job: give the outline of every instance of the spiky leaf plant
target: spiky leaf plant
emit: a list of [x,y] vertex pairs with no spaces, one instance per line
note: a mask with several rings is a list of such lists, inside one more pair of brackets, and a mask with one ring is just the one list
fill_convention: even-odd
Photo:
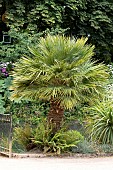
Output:
[[63,118],[64,110],[73,108],[78,102],[84,102],[94,101],[98,98],[102,97],[103,92],[104,88],[104,84],[108,76],[107,69],[104,64],[98,64],[98,65],[91,61],[91,58],[93,55],[94,46],[88,45],[86,43],[88,38],[83,38],[76,40],[73,38],[62,36],[56,35],[58,36],[51,36],[49,35],[45,38],[41,38],[39,42],[34,49],[29,47],[31,54],[32,55],[23,57],[16,63],[13,74],[14,79],[11,89],[14,90],[11,98],[14,99],[20,98],[21,99],[27,99],[36,100],[41,99],[50,101],[50,110],[48,114],[48,119],[51,120],[59,127],[61,122]]
[[98,103],[94,106],[89,109],[90,113],[90,115],[87,122],[87,128],[91,138],[93,140],[103,144],[113,144],[113,101],[108,99],[104,99],[103,101],[98,101]]

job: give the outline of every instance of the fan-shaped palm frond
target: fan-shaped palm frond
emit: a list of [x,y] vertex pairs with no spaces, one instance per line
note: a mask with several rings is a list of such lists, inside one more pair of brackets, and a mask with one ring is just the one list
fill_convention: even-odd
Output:
[[24,98],[24,99],[28,98],[32,100],[42,99],[49,100],[59,101],[58,102],[62,108],[70,109],[75,106],[77,102],[84,101],[94,100],[100,97],[103,93],[104,88],[104,84],[108,76],[107,69],[104,64],[98,64],[98,65],[91,61],[91,58],[93,55],[94,46],[88,45],[86,43],[88,38],[83,38],[76,40],[69,37],[59,36],[50,36],[50,35],[45,38],[41,38],[37,48],[29,48],[30,52],[31,52],[31,56],[26,57],[22,57],[15,65],[13,73],[14,80],[11,89],[14,90],[11,99],[20,98]]

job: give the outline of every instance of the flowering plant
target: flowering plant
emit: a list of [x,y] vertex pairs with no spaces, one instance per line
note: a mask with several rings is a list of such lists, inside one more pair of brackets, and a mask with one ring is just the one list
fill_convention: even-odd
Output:
[[12,69],[12,64],[9,62],[5,63],[0,63],[0,113],[4,113],[6,110],[6,104],[10,103],[9,102],[8,98],[10,94],[10,93],[9,89],[8,89],[11,83],[12,78],[13,77],[9,76],[9,73]]
[[4,63],[0,63],[0,77],[3,78],[7,78],[9,76],[9,72],[12,68],[12,63],[8,62]]

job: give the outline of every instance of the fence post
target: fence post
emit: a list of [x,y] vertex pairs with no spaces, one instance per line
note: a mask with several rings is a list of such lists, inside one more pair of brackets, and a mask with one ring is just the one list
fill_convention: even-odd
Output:
[[12,112],[10,115],[10,127],[9,140],[9,158],[13,157],[12,156],[12,135],[13,131],[12,118]]

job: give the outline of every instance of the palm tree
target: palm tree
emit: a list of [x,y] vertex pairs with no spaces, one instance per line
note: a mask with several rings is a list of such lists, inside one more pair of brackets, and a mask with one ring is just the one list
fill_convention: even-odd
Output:
[[66,109],[72,109],[79,102],[92,102],[97,100],[97,99],[102,97],[104,90],[104,86],[106,82],[108,75],[106,66],[103,64],[97,64],[90,59],[93,55],[94,46],[88,45],[86,43],[88,38],[83,38],[76,40],[73,38],[62,36],[56,35],[58,36],[51,36],[49,35],[45,38],[41,38],[40,41],[35,48],[29,48],[31,55],[26,57],[22,57],[15,65],[13,73],[14,80],[11,89],[13,90],[12,99],[25,99],[36,100],[40,99],[46,100],[50,102],[50,109],[48,115],[48,120],[53,122],[56,124],[57,130],[60,126],[60,124],[63,119],[64,111]]

